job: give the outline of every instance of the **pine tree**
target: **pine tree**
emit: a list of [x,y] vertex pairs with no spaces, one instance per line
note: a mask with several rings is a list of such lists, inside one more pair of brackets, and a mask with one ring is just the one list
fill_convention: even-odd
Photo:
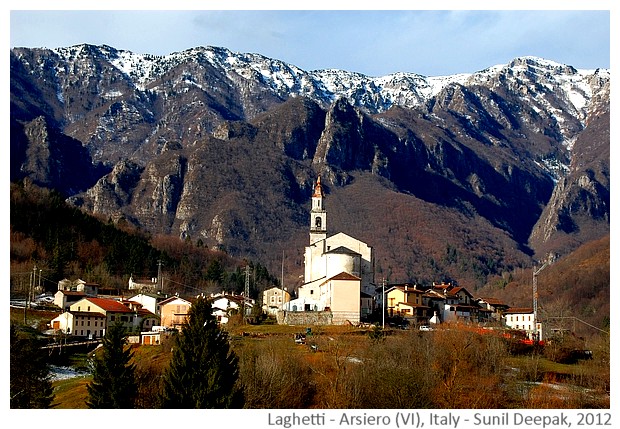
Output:
[[16,327],[11,323],[10,328],[10,408],[49,408],[53,399],[53,390],[49,368],[46,361],[46,356],[37,340],[31,336],[18,334]]
[[87,387],[89,397],[86,404],[91,408],[102,408],[106,409],[117,408],[133,408],[137,386],[135,378],[135,365],[130,363],[133,354],[130,349],[125,349],[126,341],[126,331],[123,324],[117,323],[108,328],[102,342],[102,351],[95,356],[92,369],[93,380]]
[[215,318],[212,314],[212,308],[210,302],[203,298],[199,298],[192,306],[188,314],[188,321],[177,336],[170,365],[164,377],[163,399],[162,403],[164,408],[233,408],[240,407],[242,401],[240,391],[235,387],[238,376],[238,358],[230,348],[227,333],[220,329]]

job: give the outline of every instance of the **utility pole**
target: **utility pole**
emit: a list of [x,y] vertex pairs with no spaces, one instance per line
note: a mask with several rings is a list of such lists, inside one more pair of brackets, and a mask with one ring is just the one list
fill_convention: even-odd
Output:
[[33,272],[31,274],[30,272],[29,284],[24,305],[24,323],[26,326],[27,322],[27,311],[30,306],[30,300],[32,291],[36,284],[37,267],[36,264],[33,268]]
[[160,258],[158,261],[158,272],[157,276],[158,290],[162,291],[163,293],[163,282],[161,276],[161,270],[162,262]]
[[250,268],[249,264],[247,264],[245,270],[245,286],[244,295],[243,316],[244,321],[247,315],[247,314],[249,294],[250,278],[250,272],[251,268]]
[[536,334],[537,340],[541,340],[538,337],[538,331],[537,327],[538,323],[538,295],[537,278],[539,273],[545,268],[552,263],[552,259],[550,256],[547,261],[539,268],[534,267],[533,272],[533,303],[534,328]]
[[382,329],[385,329],[385,279],[383,276],[382,283]]
[[284,284],[284,249],[282,252],[282,256],[281,275],[281,285],[282,303],[280,309],[284,310],[285,301],[285,297],[284,293],[285,289]]

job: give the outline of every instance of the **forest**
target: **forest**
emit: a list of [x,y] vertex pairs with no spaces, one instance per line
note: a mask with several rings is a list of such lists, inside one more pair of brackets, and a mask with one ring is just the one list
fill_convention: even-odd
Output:
[[55,191],[41,188],[26,180],[11,184],[10,216],[11,222],[10,250],[11,295],[23,294],[29,283],[29,277],[34,265],[41,271],[42,289],[54,292],[57,288],[57,282],[65,278],[75,279],[79,278],[99,284],[102,289],[122,290],[127,288],[129,277],[150,278],[158,276],[158,263],[161,262],[165,292],[195,295],[201,293],[209,293],[224,290],[238,293],[244,290],[245,277],[244,269],[247,264],[252,268],[251,288],[250,293],[255,298],[262,289],[278,284],[278,279],[270,274],[264,266],[258,263],[233,257],[219,250],[205,248],[200,241],[194,242],[173,237],[153,235],[129,225],[122,219],[99,219],[67,204],[62,196]]

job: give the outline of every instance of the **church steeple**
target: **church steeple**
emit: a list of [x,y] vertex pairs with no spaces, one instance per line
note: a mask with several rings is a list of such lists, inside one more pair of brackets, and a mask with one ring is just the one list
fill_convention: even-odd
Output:
[[326,212],[323,204],[324,194],[321,183],[321,179],[319,175],[316,183],[312,197],[312,207],[310,215],[310,245],[326,238]]

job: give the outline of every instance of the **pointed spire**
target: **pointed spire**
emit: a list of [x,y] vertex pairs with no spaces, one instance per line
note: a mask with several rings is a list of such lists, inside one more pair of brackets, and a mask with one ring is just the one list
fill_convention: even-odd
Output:
[[321,184],[321,178],[322,177],[318,176],[314,192],[313,197],[317,197],[324,198],[324,195],[323,190]]

